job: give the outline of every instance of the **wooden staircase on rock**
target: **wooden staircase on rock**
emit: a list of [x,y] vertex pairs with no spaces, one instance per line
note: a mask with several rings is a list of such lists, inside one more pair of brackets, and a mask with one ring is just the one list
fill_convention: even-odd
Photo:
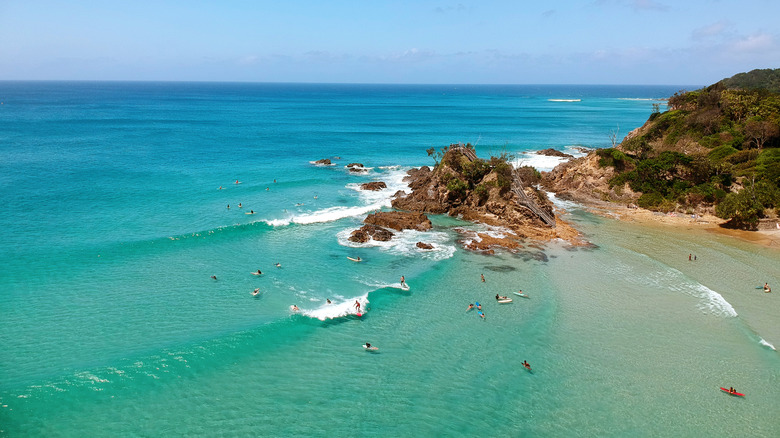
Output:
[[522,181],[516,171],[513,171],[513,176],[511,190],[517,197],[519,205],[528,209],[538,216],[543,222],[552,228],[556,228],[556,222],[554,217],[546,211],[540,208],[536,202],[525,193]]

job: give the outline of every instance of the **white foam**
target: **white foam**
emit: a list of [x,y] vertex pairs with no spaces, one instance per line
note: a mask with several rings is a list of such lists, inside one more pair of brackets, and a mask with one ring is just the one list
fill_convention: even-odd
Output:
[[[400,231],[393,231],[394,235],[390,241],[376,241],[372,239],[365,243],[350,242],[349,238],[354,228],[350,228],[341,231],[337,235],[338,241],[340,245],[353,248],[359,248],[374,247],[393,255],[398,255],[408,257],[420,257],[437,261],[445,260],[452,257],[456,251],[456,247],[452,245],[450,237],[445,232],[429,231],[406,230]],[[434,249],[428,250],[422,250],[416,246],[416,242],[424,242],[432,245]]]
[[330,319],[345,317],[351,315],[357,315],[358,310],[355,306],[355,301],[360,302],[360,313],[364,314],[367,312],[368,294],[352,299],[348,299],[339,303],[333,302],[327,305],[327,303],[318,308],[309,310],[301,309],[299,313],[304,316],[314,318],[323,321]]
[[580,99],[548,99],[548,101],[553,102],[579,102],[582,100]]
[[399,166],[390,166],[387,172],[381,173],[382,177],[377,179],[386,182],[387,188],[375,191],[361,189],[361,184],[355,183],[349,183],[344,187],[356,191],[362,205],[349,207],[341,206],[335,206],[311,212],[291,215],[287,218],[267,219],[262,221],[273,227],[286,226],[292,223],[305,225],[306,224],[320,223],[337,221],[345,218],[362,216],[371,212],[391,207],[392,197],[396,192],[408,190],[408,184],[402,181],[407,172]]
[[[569,161],[572,158],[541,155],[537,154],[537,151],[527,151],[519,154],[518,158],[512,162],[513,166],[517,168],[524,166],[529,166],[533,167],[539,171],[550,171],[559,164]],[[564,152],[576,158],[586,155],[579,150],[568,147],[564,151]]]
[[759,342],[759,344],[769,348],[774,351],[776,351],[775,347],[773,345],[762,338],[761,338]]
[[731,317],[739,316],[733,307],[733,306],[724,299],[723,296],[701,284],[698,284],[696,288],[700,293],[702,301],[699,305],[700,309],[706,312],[714,314],[718,316]]

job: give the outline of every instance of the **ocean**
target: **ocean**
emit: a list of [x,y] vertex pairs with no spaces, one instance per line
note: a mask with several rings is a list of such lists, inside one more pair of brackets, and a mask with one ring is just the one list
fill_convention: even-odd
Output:
[[[699,86],[530,86],[83,82],[0,82],[0,198],[2,202],[0,253],[0,436],[114,436],[780,436],[779,300],[757,288],[767,282],[780,289],[780,252],[693,228],[649,227],[597,217],[576,204],[555,200],[561,211],[594,245],[576,249],[562,242],[526,246],[516,253],[476,254],[461,245],[475,231],[498,233],[502,230],[445,216],[431,216],[433,231],[397,233],[391,242],[353,243],[347,239],[370,211],[387,210],[408,169],[434,163],[425,150],[459,142],[474,144],[480,157],[510,153],[515,163],[548,170],[560,160],[533,153],[548,147],[576,155],[584,148],[611,147],[610,133],[626,136],[677,91]],[[389,187],[377,192],[360,191],[360,183],[383,180]],[[743,399],[719,391],[723,385],[747,394]],[[513,296],[512,304],[496,304],[495,294]],[[478,300],[486,318],[465,309]],[[349,163],[362,163],[368,171],[349,172]],[[434,250],[418,250],[419,241],[433,244]],[[380,349],[371,353],[361,346],[368,341]],[[530,298],[511,295],[522,288]],[[313,164],[327,157],[330,167]],[[401,275],[411,288],[400,288]]]

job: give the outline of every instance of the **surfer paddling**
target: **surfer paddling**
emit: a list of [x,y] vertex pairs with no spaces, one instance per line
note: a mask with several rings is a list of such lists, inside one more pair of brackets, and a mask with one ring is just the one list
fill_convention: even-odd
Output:
[[525,359],[521,365],[529,371],[531,371],[531,367],[529,363],[528,363]]
[[501,296],[498,294],[496,294],[495,298],[497,301],[500,300],[505,300],[509,298],[506,296]]

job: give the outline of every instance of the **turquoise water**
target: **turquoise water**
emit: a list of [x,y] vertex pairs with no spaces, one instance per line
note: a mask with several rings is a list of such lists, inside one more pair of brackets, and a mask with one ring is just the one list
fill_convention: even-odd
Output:
[[[778,252],[692,229],[649,229],[599,218],[563,202],[567,215],[596,246],[574,250],[559,242],[495,257],[469,253],[459,246],[460,232],[484,227],[436,216],[432,233],[405,232],[387,244],[355,245],[346,240],[368,212],[387,207],[407,169],[433,163],[424,150],[459,141],[476,143],[479,156],[510,151],[521,162],[549,168],[550,160],[524,153],[549,147],[571,152],[574,146],[609,147],[609,132],[619,127],[621,136],[644,122],[657,101],[684,87],[302,85],[290,84],[42,83],[0,82],[0,194],[3,200],[0,285],[0,428],[6,436],[361,436],[778,436],[779,338],[777,298],[754,288],[762,283],[778,284]],[[500,306],[491,297],[523,288],[531,297]],[[386,181],[389,188],[377,193],[360,192],[357,184],[374,180]],[[718,386],[732,386],[749,395],[741,400],[719,392]],[[349,162],[361,162],[371,170],[358,176],[344,170]],[[485,320],[465,308],[474,300],[484,304]],[[433,242],[435,251],[418,252],[417,241]],[[336,165],[322,168],[310,162],[330,157]],[[354,315],[356,299],[367,309],[361,319]],[[381,348],[374,354],[360,347],[367,341]],[[412,289],[399,289],[399,276],[404,275]],[[518,366],[524,359],[534,366],[531,374]],[[346,256],[360,256],[365,262],[351,263]]]

